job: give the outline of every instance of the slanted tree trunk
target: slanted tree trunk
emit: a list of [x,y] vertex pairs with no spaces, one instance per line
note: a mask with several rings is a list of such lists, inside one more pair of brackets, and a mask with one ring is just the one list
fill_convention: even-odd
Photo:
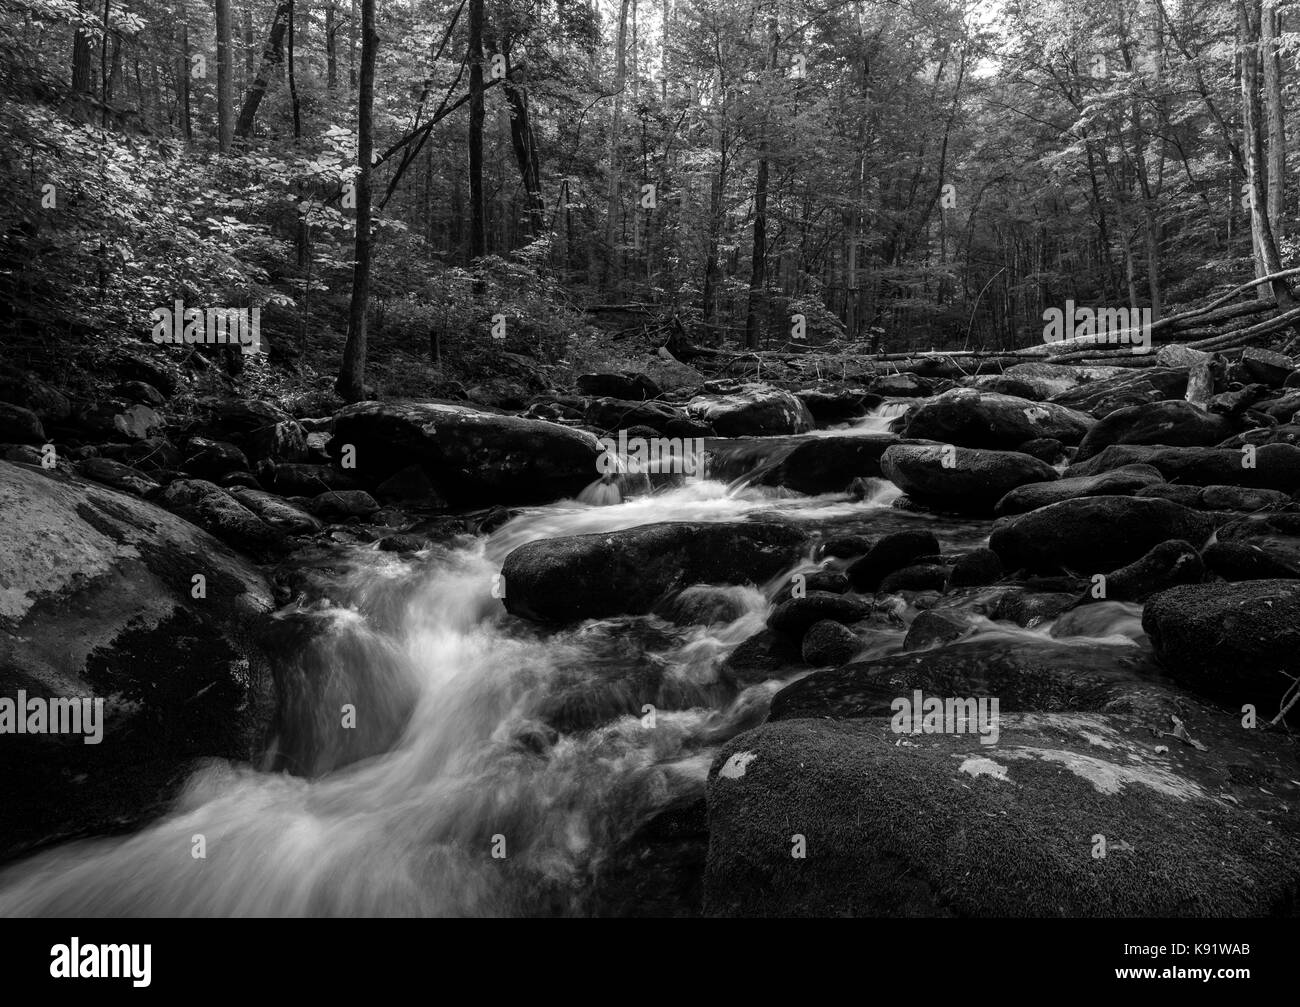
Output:
[[364,382],[367,344],[367,319],[371,257],[371,185],[373,146],[373,126],[372,115],[376,58],[379,40],[375,25],[376,0],[362,0],[362,44],[358,106],[358,154],[359,168],[356,185],[356,227],[353,283],[349,311],[348,333],[336,390],[347,401],[358,401],[365,396]]
[[283,63],[284,57],[284,39],[292,9],[292,0],[281,0],[276,10],[257,74],[245,98],[235,129],[235,135],[241,139],[247,139],[251,134],[256,113],[262,99]]

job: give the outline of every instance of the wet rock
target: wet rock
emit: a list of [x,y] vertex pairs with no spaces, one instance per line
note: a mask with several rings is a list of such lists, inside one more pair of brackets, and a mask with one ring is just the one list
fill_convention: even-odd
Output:
[[181,452],[165,437],[157,436],[130,443],[124,448],[118,460],[147,472],[155,473],[165,469],[179,469],[182,462]]
[[1138,560],[1107,575],[1104,584],[1104,597],[1111,600],[1143,602],[1153,594],[1181,584],[1199,583],[1204,578],[1205,566],[1196,548],[1186,541],[1171,540],[1159,544]]
[[196,402],[197,417],[190,431],[210,438],[234,443],[254,462],[269,460],[274,462],[301,463],[308,459],[306,432],[289,414],[267,402],[255,400],[233,400],[206,398]]
[[1156,498],[1170,501],[1185,507],[1196,509],[1200,509],[1202,505],[1202,487],[1177,484],[1156,483],[1139,489],[1133,495],[1145,498]]
[[619,399],[603,398],[592,401],[586,409],[585,423],[602,431],[628,430],[630,435],[633,427],[646,427],[654,431],[654,436],[675,437],[698,437],[711,436],[714,430],[710,425],[690,416],[682,409],[661,401],[635,401]]
[[875,592],[886,575],[911,564],[921,557],[938,554],[940,550],[939,542],[932,532],[921,530],[908,530],[886,535],[868,550],[866,554],[849,566],[845,571],[855,589],[859,591]]
[[907,652],[922,650],[946,644],[961,638],[973,630],[973,619],[968,615],[959,611],[948,609],[930,609],[917,614],[910,625],[903,643],[903,650]]
[[1030,456],[1013,452],[954,447],[950,445],[921,445],[899,444],[888,447],[881,457],[881,468],[884,475],[917,503],[939,510],[971,514],[990,514],[998,501],[1012,490],[1027,483],[1050,482],[1058,477],[1051,465]]
[[[6,585],[0,592],[0,695],[74,699],[93,696],[105,701],[102,742],[86,745],[81,735],[7,735],[0,747],[0,806],[5,807],[6,827],[0,831],[0,859],[12,856],[29,844],[124,828],[164,812],[184,781],[192,760],[206,756],[249,762],[261,751],[274,703],[267,658],[256,635],[272,605],[270,587],[258,571],[217,540],[164,509],[100,485],[0,462],[0,565]],[[194,576],[202,576],[206,597],[194,599]]]
[[1001,560],[995,552],[985,547],[971,551],[957,558],[951,570],[949,585],[953,588],[962,588],[989,585],[1001,579],[1005,571]]
[[805,574],[802,581],[805,591],[820,591],[838,594],[847,593],[851,588],[851,584],[846,574],[835,570],[820,570]]
[[924,402],[908,414],[904,435],[909,438],[929,439],[966,447],[1010,451],[1026,441],[1042,438],[1052,438],[1067,444],[1078,444],[1095,421],[1092,416],[1052,403],[1041,403],[1011,396],[980,392],[972,389],[955,389]]
[[697,584],[689,587],[672,597],[658,609],[659,614],[672,623],[682,626],[730,623],[744,615],[748,608],[742,587]]
[[999,519],[990,537],[990,548],[998,554],[1007,568],[1049,572],[1064,568],[1079,574],[1106,573],[1139,559],[1157,544],[1172,538],[1202,544],[1221,520],[1165,500],[1122,496],[1095,496],[1060,502],[1025,514]]
[[378,546],[381,551],[404,554],[417,552],[426,547],[427,541],[421,536],[410,534],[400,534],[389,535],[379,540]]
[[871,603],[858,599],[826,592],[809,592],[806,596],[788,599],[778,604],[769,617],[767,623],[770,630],[799,640],[813,624],[823,621],[833,621],[845,624],[852,624],[868,617],[872,611]]
[[544,502],[576,495],[599,476],[597,461],[601,452],[593,436],[559,425],[441,404],[364,402],[348,407],[337,415],[330,450],[337,459],[346,444],[355,447],[357,468],[353,474],[373,487],[411,464],[419,464],[451,504]]
[[822,620],[809,627],[802,640],[801,651],[803,659],[806,663],[815,666],[838,665],[851,660],[862,650],[863,644],[856,634],[838,621],[832,620]]
[[996,621],[1009,621],[1025,628],[1032,628],[1056,618],[1080,603],[1081,591],[1044,591],[1014,588],[1001,594],[989,617]]
[[442,508],[445,504],[425,470],[420,465],[410,465],[377,484],[374,494],[381,499],[399,503],[417,504],[427,507]]
[[516,548],[506,557],[502,572],[508,587],[504,603],[510,613],[541,622],[569,622],[624,613],[647,614],[668,594],[694,584],[761,584],[788,568],[807,551],[806,533],[792,526],[774,522],[695,523],[671,522],[640,526],[622,531],[539,540]]
[[946,586],[949,574],[949,566],[933,563],[922,563],[909,565],[886,575],[879,584],[878,593],[895,594],[905,591],[910,592],[937,591],[942,592]]
[[1124,377],[1131,375],[1130,369],[1110,366],[1077,365],[1059,364],[1031,361],[1013,365],[1004,370],[1002,376],[1030,387],[1036,400],[1047,400],[1083,386],[1089,386],[1105,378]]
[[1148,599],[1143,614],[1143,627],[1150,638],[1156,656],[1174,680],[1187,687],[1238,709],[1244,704],[1255,704],[1262,721],[1275,715],[1293,676],[1300,675],[1300,580],[1273,579],[1177,586]]
[[811,495],[843,491],[856,478],[881,477],[881,455],[899,439],[892,434],[877,435],[854,435],[818,437],[802,441],[762,480],[764,485],[778,485]]
[[731,394],[698,396],[690,400],[686,407],[688,414],[712,427],[719,436],[730,437],[803,433],[814,428],[813,417],[803,402],[790,392],[762,385],[748,385]]
[[1276,490],[1236,486],[1212,485],[1203,488],[1200,492],[1199,506],[1208,510],[1230,510],[1253,511],[1290,507],[1295,502],[1289,494]]
[[166,404],[166,398],[159,390],[149,383],[137,380],[124,382],[115,389],[116,393],[132,402],[155,407],[160,407]]
[[737,646],[723,663],[723,673],[739,685],[748,685],[788,676],[798,670],[802,661],[801,641],[764,629]]
[[1137,495],[1146,487],[1164,483],[1163,475],[1152,466],[1135,464],[1090,476],[1079,476],[1040,483],[1029,483],[1013,489],[997,502],[993,512],[999,516],[1023,513],[1066,500],[1082,497],[1104,495]]
[[817,423],[822,424],[840,423],[861,417],[880,404],[881,396],[863,389],[855,388],[819,388],[801,390],[795,393],[808,409]]
[[103,484],[123,492],[143,498],[151,497],[160,491],[161,486],[146,474],[130,466],[105,458],[91,457],[76,463],[76,470],[86,478]]
[[839,535],[826,538],[819,549],[819,557],[853,558],[863,555],[869,551],[873,543],[872,539],[859,535]]
[[1171,400],[1121,408],[1109,413],[1091,428],[1080,444],[1074,459],[1076,464],[1098,454],[1111,444],[1155,444],[1171,446],[1207,446],[1216,444],[1234,432],[1225,416],[1210,413],[1198,406],[1182,400]]

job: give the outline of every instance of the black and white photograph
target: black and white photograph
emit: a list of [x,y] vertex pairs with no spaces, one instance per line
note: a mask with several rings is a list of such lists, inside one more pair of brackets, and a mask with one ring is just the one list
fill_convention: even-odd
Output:
[[[1092,943],[1049,982],[1254,992],[1266,940],[1300,916],[1300,178],[1300,3],[1293,0],[0,0],[0,702],[0,920],[39,943],[0,951],[4,971],[84,991],[173,988],[166,944],[213,920],[281,919],[275,939],[294,941],[308,919],[858,919],[883,956],[989,941],[1081,933]],[[237,959],[235,929],[205,930]]]

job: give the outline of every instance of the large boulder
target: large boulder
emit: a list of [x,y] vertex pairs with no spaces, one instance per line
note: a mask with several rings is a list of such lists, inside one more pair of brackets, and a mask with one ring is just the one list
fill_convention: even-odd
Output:
[[995,505],[994,512],[999,516],[1023,513],[1065,500],[1097,495],[1135,495],[1145,487],[1164,483],[1163,476],[1153,466],[1136,464],[1093,475],[1058,479],[1046,482],[1025,484],[1010,491]]
[[585,423],[604,431],[617,431],[638,426],[649,427],[667,437],[690,437],[705,436],[713,432],[708,425],[690,417],[681,409],[660,401],[637,401],[605,397],[593,400],[585,411]]
[[1011,450],[1028,441],[1044,438],[1053,438],[1065,444],[1078,444],[1095,420],[1091,416],[1053,403],[1041,403],[1018,397],[962,388],[946,392],[923,403],[909,413],[904,433],[905,437],[934,440],[974,448]]
[[208,481],[196,479],[179,479],[170,483],[158,497],[159,503],[238,550],[256,558],[263,559],[273,556],[281,546],[282,534],[237,500],[226,490]]
[[502,569],[505,607],[510,613],[540,622],[565,623],[620,614],[649,613],[670,594],[694,584],[761,584],[791,566],[806,550],[808,539],[802,530],[784,523],[766,522],[696,523],[667,522],[611,532],[538,540],[516,548],[506,557]]
[[802,433],[812,429],[816,425],[806,405],[794,393],[763,385],[747,385],[730,394],[708,394],[695,397],[687,403],[686,409],[689,414],[712,427],[721,437],[793,434]]
[[1178,586],[1152,596],[1143,610],[1143,626],[1161,663],[1178,683],[1239,709],[1244,704],[1254,704],[1262,721],[1275,716],[1294,676],[1300,675],[1300,580],[1271,579]]
[[1168,481],[1200,486],[1231,485],[1275,489],[1290,493],[1300,490],[1300,446],[1278,443],[1255,447],[1248,445],[1239,449],[1200,447],[1171,447],[1140,445],[1112,445],[1091,458],[1070,466],[1064,473],[1065,477],[1092,475],[1132,464],[1146,464],[1156,467]]
[[1124,368],[1122,373],[1084,384],[1054,396],[1052,402],[1089,413],[1099,419],[1120,408],[1170,399],[1183,399],[1187,389],[1189,368],[1185,366],[1177,367]]
[[42,422],[35,412],[24,407],[5,402],[0,402],[0,443],[11,443],[37,445],[45,443],[46,437]]
[[658,385],[645,374],[637,372],[631,373],[589,373],[578,376],[575,383],[577,390],[584,395],[635,401],[657,399],[662,393]]
[[1126,374],[1131,369],[1113,366],[1075,365],[1031,361],[1013,365],[1004,369],[1001,377],[1027,386],[1038,400],[1046,400],[1097,381]]
[[881,477],[881,458],[886,449],[897,442],[898,438],[892,434],[847,435],[801,439],[780,463],[766,470],[758,481],[766,485],[780,485],[802,493],[813,494],[843,492],[856,477]]
[[0,831],[0,860],[38,843],[132,825],[165,809],[195,759],[209,756],[249,762],[260,750],[270,723],[274,695],[259,632],[272,605],[272,590],[261,573],[215,538],[165,510],[107,487],[0,461],[0,515],[6,532],[0,538],[0,696],[13,701],[21,689],[31,699],[103,701],[102,741],[88,745],[80,734],[5,734],[0,740],[0,802],[7,824]]
[[455,505],[545,502],[576,495],[601,475],[597,463],[601,450],[593,436],[557,424],[483,412],[447,404],[362,402],[344,409],[336,417],[329,452],[339,460],[350,445],[355,453],[355,475],[372,488],[413,463],[422,466],[439,492]]
[[1062,568],[1078,574],[1107,573],[1139,559],[1159,543],[1172,539],[1185,540],[1200,547],[1221,521],[1213,515],[1195,511],[1163,499],[1111,496],[1085,497],[1061,502],[1023,514],[999,519],[990,537],[990,548],[998,554],[1007,568],[1051,573]]
[[1184,400],[1170,400],[1117,409],[1099,420],[1082,440],[1074,459],[1076,463],[1096,455],[1112,444],[1156,444],[1172,446],[1193,446],[1214,445],[1232,434],[1232,426],[1224,416],[1207,412],[1199,406]]
[[812,917],[1218,917],[1286,915],[1300,880],[1300,844],[1295,837],[1293,800],[1259,794],[1259,789],[1295,794],[1293,758],[1285,743],[1185,709],[1180,715],[1209,751],[1192,751],[1176,740],[1154,738],[1145,719],[1115,713],[1000,714],[998,744],[985,746],[977,733],[903,735],[894,733],[890,716],[844,721],[797,719],[768,723],[731,739],[717,754],[707,781],[709,844],[704,881],[704,913],[715,916]]
[[984,450],[943,445],[920,445],[898,444],[889,447],[881,456],[881,473],[917,502],[936,509],[963,513],[986,514],[1010,491],[1025,484],[1048,482],[1057,478],[1057,473],[1049,464],[1031,456],[1011,451]]

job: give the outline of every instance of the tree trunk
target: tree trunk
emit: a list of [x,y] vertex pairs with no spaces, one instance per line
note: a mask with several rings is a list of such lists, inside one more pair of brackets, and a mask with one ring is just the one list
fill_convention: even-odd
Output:
[[326,21],[325,29],[327,72],[327,87],[330,91],[337,87],[337,62],[335,6],[332,2],[326,7],[325,14]]
[[373,147],[373,128],[372,115],[376,58],[379,40],[375,25],[376,0],[362,0],[362,45],[358,107],[358,173],[356,191],[356,228],[353,284],[349,312],[348,333],[336,389],[347,402],[363,399],[367,341],[367,318],[371,256],[370,224],[371,220],[371,182]]
[[256,76],[243,104],[234,134],[241,139],[246,139],[251,135],[254,119],[259,105],[284,59],[284,38],[292,9],[292,0],[281,0],[276,10],[266,45],[263,50],[261,63]]
[[486,254],[485,210],[483,188],[483,133],[484,117],[483,48],[482,42],[484,11],[483,0],[470,0],[468,26],[469,39],[468,46],[469,89],[470,101],[468,151],[470,198],[471,202],[469,256],[471,262]]
[[229,152],[232,138],[232,117],[233,113],[231,36],[232,32],[230,0],[215,0],[217,75],[217,102],[219,151],[224,154]]
[[[771,101],[769,96],[765,110],[754,200],[753,242],[750,285],[746,319],[745,344],[746,349],[755,349],[759,346],[760,316],[759,310],[764,301],[763,293],[766,280],[766,236],[769,171],[768,129],[770,125]],[[777,87],[774,73],[779,42],[777,20],[774,16],[769,19],[768,27],[769,43],[766,80],[768,88]]]
[[609,147],[609,170],[605,230],[607,284],[616,283],[621,273],[621,257],[615,250],[616,241],[615,230],[619,216],[620,198],[620,176],[618,164],[618,148],[622,126],[624,102],[622,93],[626,82],[626,43],[629,0],[620,0],[615,56],[614,101],[610,130]]
[[1276,9],[1277,0],[1266,0],[1261,20],[1262,53],[1265,113],[1267,124],[1267,214],[1275,241],[1280,241],[1283,235],[1286,161],[1285,114],[1281,82],[1282,77],[1278,38],[1281,16]]

